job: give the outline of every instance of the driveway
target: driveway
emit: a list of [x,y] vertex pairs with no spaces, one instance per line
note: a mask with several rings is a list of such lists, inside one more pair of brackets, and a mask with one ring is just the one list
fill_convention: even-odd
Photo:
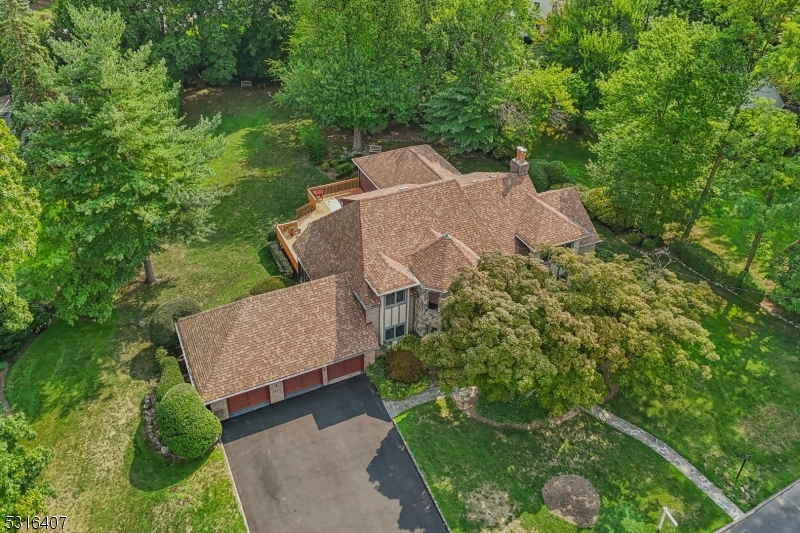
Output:
[[797,533],[800,529],[800,479],[792,485],[777,494],[736,522],[721,529],[716,533]]
[[446,533],[446,528],[413,462],[376,391],[366,376],[361,375],[257,410],[223,422],[223,443],[251,533],[374,533],[407,532]]

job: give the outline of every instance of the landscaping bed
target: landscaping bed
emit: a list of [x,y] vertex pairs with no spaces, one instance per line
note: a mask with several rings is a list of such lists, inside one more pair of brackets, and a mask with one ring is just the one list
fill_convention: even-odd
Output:
[[422,392],[428,389],[431,385],[430,377],[426,374],[418,381],[411,383],[405,383],[391,379],[388,375],[388,370],[385,356],[381,356],[376,359],[374,363],[367,368],[366,372],[367,376],[371,379],[382,399],[389,400],[401,400]]
[[[668,506],[680,524],[678,531],[711,532],[730,521],[728,516],[682,474],[645,445],[620,433],[583,413],[559,425],[532,431],[498,428],[470,419],[448,398],[418,406],[398,416],[396,422],[434,494],[445,517],[453,531],[461,533],[501,530],[504,526],[515,532],[573,533],[578,531],[577,527],[549,512],[544,505],[542,490],[550,479],[561,474],[572,474],[586,478],[599,493],[601,503],[598,521],[592,528],[579,531],[641,533],[654,532],[664,506]],[[662,531],[677,531],[668,525]]]

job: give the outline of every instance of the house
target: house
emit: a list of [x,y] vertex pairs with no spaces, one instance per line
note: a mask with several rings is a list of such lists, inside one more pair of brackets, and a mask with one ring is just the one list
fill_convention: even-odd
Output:
[[303,284],[250,298],[178,320],[177,329],[192,382],[213,412],[223,419],[362,372],[373,361],[381,345],[394,343],[410,331],[422,335],[441,327],[440,303],[446,298],[451,281],[461,267],[476,265],[481,254],[494,250],[522,254],[534,253],[541,244],[569,247],[579,253],[591,252],[600,239],[574,188],[537,193],[529,178],[525,149],[519,148],[506,173],[479,172],[462,175],[428,146],[415,146],[355,159],[360,177],[309,189],[308,203],[297,210],[297,220],[278,226],[277,237]]

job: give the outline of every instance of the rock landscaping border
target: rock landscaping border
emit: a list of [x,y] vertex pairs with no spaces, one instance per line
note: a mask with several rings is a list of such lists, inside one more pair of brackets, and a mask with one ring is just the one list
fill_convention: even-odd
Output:
[[142,417],[145,424],[145,431],[152,448],[156,454],[174,460],[184,459],[183,458],[171,452],[167,446],[160,440],[159,436],[154,424],[155,420],[155,390],[151,390],[145,397],[142,403]]

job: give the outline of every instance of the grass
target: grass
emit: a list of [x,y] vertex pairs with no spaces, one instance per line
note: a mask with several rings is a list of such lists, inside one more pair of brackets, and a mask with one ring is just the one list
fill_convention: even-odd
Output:
[[569,132],[548,132],[543,135],[536,144],[529,148],[528,159],[558,160],[565,163],[570,175],[576,183],[590,188],[596,186],[593,180],[586,170],[585,166],[593,156],[589,149],[589,143],[597,141],[593,133],[584,133],[580,135]]
[[[763,310],[728,292],[711,286],[723,303],[703,324],[715,345],[719,361],[697,361],[711,366],[712,380],[694,382],[683,396],[669,401],[623,393],[611,402],[611,411],[652,433],[669,444],[690,461],[744,510],[750,509],[800,476],[800,377],[800,331],[769,315]],[[601,246],[618,253],[632,250],[608,229],[597,225],[604,242]],[[695,275],[676,264],[669,267],[687,282],[699,282]],[[747,451],[752,455],[739,480],[733,481]]]
[[366,373],[374,384],[381,398],[389,400],[399,400],[404,399],[427,390],[430,386],[430,379],[427,373],[418,381],[409,384],[394,380],[388,377],[388,371],[386,363],[385,355],[377,358],[374,364],[367,368]]
[[209,89],[187,95],[182,109],[191,125],[202,115],[222,114],[221,132],[229,141],[224,155],[213,164],[217,174],[213,181],[227,193],[212,213],[217,231],[207,242],[190,245],[172,245],[152,257],[159,283],[149,288],[137,281],[120,291],[112,318],[102,324],[80,320],[74,327],[57,320],[35,340],[13,367],[7,382],[7,394],[14,410],[26,412],[39,436],[34,443],[53,449],[55,456],[43,475],[58,490],[58,496],[48,502],[51,514],[68,515],[68,531],[148,532],[152,531],[241,532],[245,530],[231,487],[222,449],[218,448],[201,460],[171,463],[154,454],[146,443],[139,413],[139,404],[154,382],[157,368],[145,328],[138,327],[139,321],[150,316],[159,304],[178,295],[194,297],[205,309],[233,301],[276,270],[266,251],[266,236],[271,221],[292,219],[295,208],[304,203],[306,187],[330,180],[310,165],[295,135],[295,123],[286,111],[272,106],[267,92],[230,89]]
[[646,446],[583,414],[560,425],[535,431],[496,428],[473,420],[462,414],[448,398],[419,406],[399,416],[396,421],[453,531],[459,533],[490,531],[492,518],[506,516],[518,527],[512,531],[560,533],[577,533],[576,527],[549,513],[543,504],[541,489],[550,477],[564,473],[580,475],[589,480],[600,494],[602,502],[598,523],[592,528],[580,531],[641,533],[654,532],[663,506],[669,507],[680,524],[680,531],[711,532],[729,521],[728,517],[708,498],[679,472]]

